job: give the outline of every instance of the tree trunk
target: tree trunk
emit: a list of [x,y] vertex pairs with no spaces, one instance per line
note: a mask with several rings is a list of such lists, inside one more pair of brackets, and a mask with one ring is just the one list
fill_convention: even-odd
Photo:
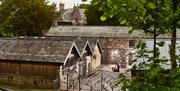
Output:
[[172,29],[171,27],[171,39],[170,52],[171,68],[172,70],[176,69],[177,64],[176,59],[176,29],[175,25]]
[[[176,69],[177,65],[176,58],[176,25],[177,21],[175,20],[173,20],[171,29],[170,34],[171,32],[171,39],[170,52],[171,68],[172,70]],[[172,4],[173,14],[177,11],[177,8],[178,0],[172,0]]]
[[[157,44],[156,39],[157,35],[156,34],[156,29],[154,29],[153,38],[154,36],[154,44],[153,49],[154,55],[153,53],[154,57],[154,67],[156,67],[157,63],[156,64],[156,59],[157,55],[155,54],[157,54],[156,47],[156,42]],[[155,87],[157,87],[156,82],[157,84],[157,78],[155,76],[154,81]]]
[[[153,33],[154,43],[153,49],[154,51],[154,55],[153,53],[155,59],[156,57],[156,29],[154,29],[154,35]],[[154,61],[154,63],[155,63],[155,62]]]

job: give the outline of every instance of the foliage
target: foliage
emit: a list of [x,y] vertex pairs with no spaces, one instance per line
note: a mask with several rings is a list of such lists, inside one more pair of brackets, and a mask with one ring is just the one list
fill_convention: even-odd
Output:
[[[117,16],[119,17],[118,21],[119,20],[121,24],[127,23],[128,25],[133,27],[133,29],[142,29],[146,31],[144,32],[153,32],[155,27],[155,30],[156,28],[158,34],[162,34],[166,33],[168,28],[170,27],[170,23],[172,22],[173,15],[170,13],[172,12],[170,6],[171,2],[170,4],[167,0],[166,1],[162,0],[148,0],[150,1],[144,0],[103,0],[105,1],[99,0],[94,0],[94,5],[96,5],[100,8],[98,9],[104,11],[104,15],[102,16],[110,17]],[[156,1],[158,2],[155,2]],[[101,3],[103,4],[100,4]],[[162,21],[159,21],[160,20]]]
[[[128,33],[132,33],[133,30],[137,30],[142,31],[148,35],[153,36],[154,40],[154,46],[153,50],[147,50],[146,43],[140,42],[138,43],[136,47],[138,51],[136,53],[137,60],[136,61],[140,60],[144,60],[132,69],[133,70],[139,70],[143,72],[143,73],[135,75],[135,76],[130,79],[127,79],[124,75],[120,75],[120,79],[118,82],[123,85],[123,90],[129,89],[131,91],[158,91],[156,90],[165,91],[177,91],[180,89],[180,85],[177,84],[180,83],[180,71],[179,73],[180,68],[175,68],[178,66],[174,65],[178,59],[175,54],[175,50],[176,48],[175,44],[176,40],[175,32],[177,27],[179,26],[178,22],[180,19],[180,2],[178,2],[174,3],[174,2],[179,0],[124,0],[93,0],[93,5],[98,6],[99,10],[103,12],[103,14],[100,19],[103,21],[106,20],[115,16],[118,17],[120,24],[127,24],[127,25],[132,27],[132,30]],[[157,46],[163,46],[165,42],[161,42],[157,43],[156,38],[158,36],[164,34],[170,35],[171,39],[170,55],[173,60],[164,59],[159,57],[160,54],[159,49]],[[165,65],[166,61],[171,61],[171,67],[173,67],[173,69],[166,69],[161,65]]]
[[16,35],[25,36],[23,35],[32,36],[43,35],[43,33],[47,31],[50,27],[52,23],[52,15],[55,9],[55,4],[49,5],[48,6],[48,2],[44,0],[2,0],[2,4],[0,6],[0,36],[18,36]]
[[85,9],[91,4],[80,4],[79,7],[81,9]]
[[[126,24],[133,27],[132,31],[130,31],[131,34],[133,30],[136,29],[144,30],[145,33],[150,33],[151,36],[153,33],[154,41],[155,41],[154,44],[156,44],[156,38],[158,35],[167,33],[170,34],[171,40],[170,53],[172,65],[172,69],[176,69],[176,64],[177,66],[176,59],[176,55],[175,51],[176,47],[176,29],[180,24],[179,25],[180,15],[180,4],[179,0],[94,0],[94,5],[98,6],[100,10],[104,12],[104,14],[103,16],[107,17],[111,17],[118,16],[121,24]],[[154,50],[156,49],[156,45],[154,45]],[[155,54],[154,52],[154,58],[156,55]],[[106,18],[101,18],[104,19]]]
[[[178,91],[180,88],[180,84],[179,86],[180,80],[180,68],[178,68],[175,70],[171,70],[165,66],[167,61],[170,61],[167,59],[158,57],[160,56],[158,53],[156,59],[152,56],[153,50],[151,50],[147,49],[146,43],[145,43],[142,41],[141,41],[137,43],[136,48],[137,49],[136,54],[136,59],[133,61],[137,63],[136,64],[131,70],[137,72],[135,76],[131,79],[127,79],[124,74],[120,74],[119,78],[121,78],[116,82],[119,84],[123,84],[124,90],[127,89],[128,89],[131,91],[168,91]],[[156,65],[151,61],[156,61]],[[143,62],[138,62],[141,60],[143,60]],[[157,50],[159,50],[158,47]]]
[[93,6],[91,3],[91,5],[87,4],[84,4],[80,5],[80,8],[85,8],[86,9],[85,13],[87,20],[87,25],[97,25],[95,26],[99,25],[114,26],[120,25],[120,24],[117,17],[109,18],[106,19],[106,21],[101,21],[100,18],[103,13],[102,11],[99,11],[97,6]]

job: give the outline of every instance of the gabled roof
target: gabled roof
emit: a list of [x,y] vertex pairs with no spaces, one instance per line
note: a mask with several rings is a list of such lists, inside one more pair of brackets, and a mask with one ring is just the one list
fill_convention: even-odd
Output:
[[74,12],[74,9],[72,8],[68,8],[70,9],[66,9],[60,12],[62,17],[62,22],[71,22],[74,16],[75,17],[79,17],[79,19],[85,23],[86,23],[86,17],[84,13],[85,13],[85,9],[79,9],[78,12]]
[[[101,53],[102,51],[101,44],[100,43],[98,39],[99,38],[93,37],[86,37],[72,36],[46,36],[45,38],[49,40],[53,40],[64,41],[74,41],[80,53],[81,54],[87,45],[88,46],[89,46],[91,50],[91,52],[93,52],[96,45],[98,45],[98,46],[100,50]],[[42,39],[44,38],[39,38]]]
[[82,53],[87,43],[87,40],[85,39],[80,38],[82,37],[78,37],[73,41],[76,43],[77,47],[78,48],[80,53]]
[[65,41],[51,40],[43,38],[42,39],[34,38],[24,38],[20,39],[16,38],[0,38],[0,59],[5,60],[12,60],[27,61],[42,62],[59,63],[64,63],[67,57],[73,46],[76,48],[76,47],[73,41]]
[[[67,41],[74,42],[76,45],[80,53],[82,53],[83,50],[87,42],[87,39],[86,38],[82,38],[77,36],[76,37],[70,36],[64,36],[66,37],[62,36],[59,36],[55,37],[51,36],[47,36],[45,37],[39,37],[36,39],[40,40],[44,40],[57,41]],[[32,39],[34,38],[28,37],[28,39]]]
[[76,20],[77,18],[78,21],[82,19],[81,18],[80,11],[78,6],[74,6],[74,8],[72,9],[74,9],[71,15],[71,20]]
[[99,38],[90,38],[86,39],[88,40],[92,49],[93,52],[94,50],[96,45],[97,45],[100,51],[101,54],[102,52],[102,50],[101,45],[98,39]]
[[[59,41],[71,41],[75,43],[79,52],[80,52],[80,55],[82,53],[87,43],[88,38],[84,38],[76,36],[56,36],[58,37],[51,36],[47,36],[43,38],[40,38],[38,39],[45,40],[43,39],[48,40],[52,40],[56,41],[54,40]],[[90,46],[89,43],[88,46]]]
[[92,54],[93,53],[92,48],[90,45],[89,41],[86,41],[86,43],[82,51],[81,56],[83,56],[85,51],[86,51],[86,48],[88,48],[90,53],[88,54]]

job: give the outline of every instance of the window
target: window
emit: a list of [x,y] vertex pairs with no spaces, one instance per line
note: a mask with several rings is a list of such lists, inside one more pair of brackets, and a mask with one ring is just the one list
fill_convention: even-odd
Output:
[[96,55],[93,55],[93,59],[96,59]]
[[135,40],[129,40],[129,48],[135,48]]

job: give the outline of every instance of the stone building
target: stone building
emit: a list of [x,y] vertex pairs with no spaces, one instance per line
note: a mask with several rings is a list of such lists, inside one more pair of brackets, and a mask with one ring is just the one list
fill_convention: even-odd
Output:
[[[61,81],[62,81],[63,75],[64,75],[70,72],[70,70],[72,70],[76,72],[72,74],[76,74],[78,69],[77,68],[78,63],[80,63],[81,56],[74,42],[70,41],[60,41],[51,39],[51,40],[44,37],[39,37],[41,38],[34,37],[36,38],[1,38],[0,41],[0,47],[1,45],[0,52],[0,83],[19,85],[24,87],[28,86],[29,87],[52,88],[53,88],[54,84],[54,80]],[[60,84],[56,84],[56,86],[62,86],[61,83]]]
[[[22,37],[4,38],[0,38],[0,83],[7,83],[19,85],[34,86],[48,88],[53,88],[55,80],[60,81],[59,85],[63,90],[67,90],[67,87],[69,87],[71,81],[74,82],[74,79],[69,78],[76,78],[76,79],[80,76],[85,76],[90,74],[95,70],[97,70],[102,63],[113,63],[120,62],[122,67],[124,67],[133,59],[128,55],[134,48],[136,40],[141,39],[147,39],[150,47],[151,47],[152,43],[152,36],[147,36],[141,31],[134,31],[131,35],[127,33],[131,28],[127,27],[101,26],[76,26],[76,28],[73,26],[58,26],[49,30],[47,34],[43,37]],[[167,36],[161,36],[157,38],[164,40],[170,38]],[[178,29],[177,34],[178,42],[180,39],[180,32]],[[169,45],[166,43],[166,47]],[[167,48],[161,50],[163,51]]]
[[51,39],[61,41],[74,41],[77,46],[78,49],[82,57],[82,62],[80,63],[81,65],[80,70],[81,72],[79,73],[83,76],[81,77],[85,77],[90,74],[94,72],[93,71],[98,69],[100,67],[102,59],[101,61],[101,58],[102,54],[101,54],[102,52],[101,45],[98,39],[99,38],[90,38],[86,37],[70,36],[46,36],[46,39],[51,40]]
[[[47,33],[46,36],[53,36],[75,37],[87,38],[89,39],[98,38],[99,41],[101,45],[102,51],[102,63],[116,63],[114,62],[118,61],[122,62],[124,60],[126,60],[125,64],[127,64],[131,58],[128,54],[130,52],[134,49],[136,40],[141,39],[151,39],[152,37],[153,36],[148,36],[144,34],[142,30],[135,31],[131,34],[130,34],[127,32],[131,29],[130,27],[112,26],[76,26],[76,28],[73,27],[75,26],[59,26],[54,29],[50,29]],[[168,38],[170,37],[166,36],[161,35],[157,38]],[[180,31],[177,31],[177,37],[180,38]]]
[[86,17],[84,13],[85,13],[85,9],[79,9],[79,6],[78,5],[74,5],[73,8],[71,8],[65,9],[64,6],[66,5],[61,2],[59,5],[59,11],[62,17],[62,20],[60,21],[58,21],[58,25],[85,25],[86,23]]
[[88,38],[89,43],[90,42],[92,50],[92,56],[93,54],[92,59],[91,65],[92,67],[92,71],[98,70],[101,65],[102,59],[102,50],[101,45],[98,39],[96,38]]
[[120,62],[121,60],[122,50],[125,50],[127,54],[127,52],[133,49],[133,46],[129,46],[134,39],[138,35],[142,35],[138,33],[134,33],[133,35],[129,35],[128,32],[129,28],[127,27],[117,27],[111,26],[113,27],[97,26],[80,26],[75,29],[73,26],[67,26],[69,27],[64,26],[60,26],[54,29],[55,30],[50,29],[46,36],[56,36],[73,37],[78,37],[85,38],[89,39],[98,38],[100,45],[101,43],[102,55],[102,62],[100,63],[114,63],[114,58],[113,60],[112,54],[113,52],[118,50],[118,54],[116,55],[115,55]]
[[[81,72],[81,77],[84,77],[88,75],[88,73],[89,75],[92,70],[92,68],[90,64],[92,61],[92,50],[88,41],[86,40],[81,39],[79,40],[83,41],[81,40],[86,41],[86,44],[82,47],[79,46],[79,49],[81,53],[83,63],[82,61],[82,64],[80,66],[80,72],[81,70],[80,74]],[[78,44],[82,44],[79,42],[79,43],[75,42]]]

